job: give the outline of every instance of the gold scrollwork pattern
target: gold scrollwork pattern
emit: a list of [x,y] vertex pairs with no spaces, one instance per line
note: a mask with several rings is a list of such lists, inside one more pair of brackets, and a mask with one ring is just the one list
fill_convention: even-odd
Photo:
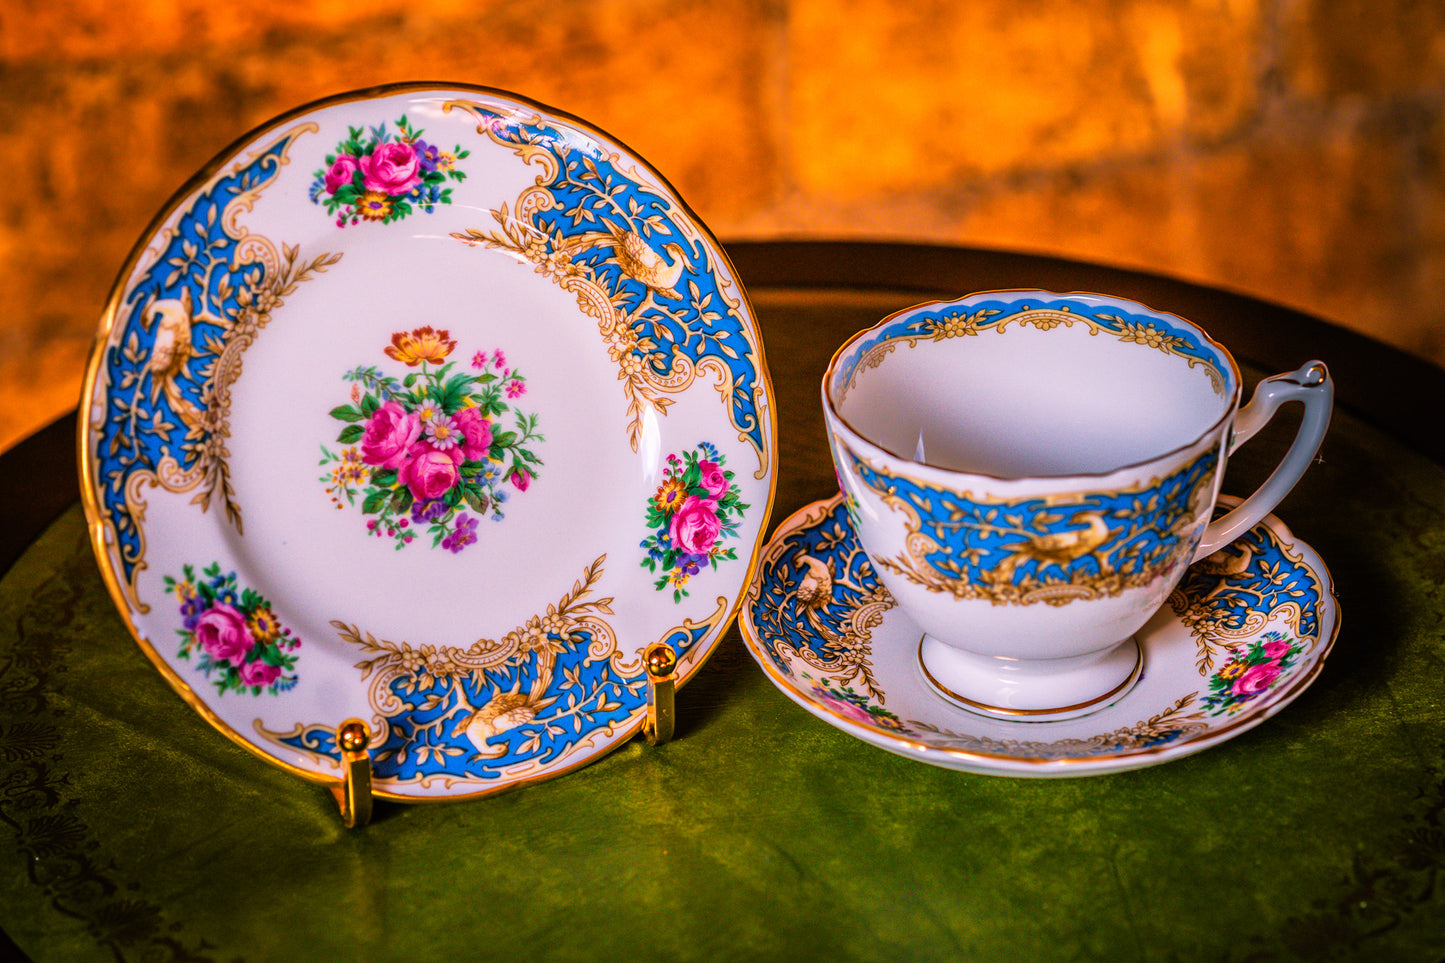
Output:
[[[753,351],[742,331],[718,322],[738,316],[743,301],[724,283],[706,291],[688,274],[690,251],[706,251],[696,227],[638,186],[645,179],[634,171],[623,170],[618,154],[605,157],[607,170],[585,152],[560,153],[555,138],[541,129],[541,117],[528,124],[509,124],[479,105],[452,101],[446,109],[466,111],[478,119],[478,132],[541,171],[510,207],[505,202],[491,212],[497,228],[471,228],[451,234],[457,241],[506,253],[574,296],[583,314],[594,319],[627,401],[628,437],[634,451],[639,448],[648,410],[665,415],[674,395],[688,390],[704,372],[732,411],[739,438],[752,444],[761,460],[758,478],[768,470],[757,407],[763,396],[762,386],[746,387],[759,374],[753,367]],[[682,351],[681,342],[704,346],[699,350]],[[564,187],[572,202],[559,200]]]
[[136,577],[145,566],[144,489],[157,487],[176,494],[195,492],[192,502],[205,511],[218,501],[229,523],[241,532],[242,514],[229,480],[228,453],[231,389],[240,375],[245,351],[296,287],[338,262],[341,254],[325,253],[303,260],[298,249],[250,232],[242,220],[289,161],[289,151],[297,138],[318,128],[310,123],[296,126],[206,183],[157,238],[158,248],[148,250],[116,312],[122,326],[113,334],[101,368],[104,420],[92,427],[99,496],[122,569],[121,586],[139,612],[149,608],[136,597]]
[[1322,602],[1320,582],[1301,554],[1280,542],[1259,526],[1225,548],[1194,564],[1167,601],[1170,607],[1195,638],[1197,649],[1196,669],[1202,678],[1215,669],[1216,661],[1240,643],[1254,637],[1271,622],[1281,622],[1310,649],[1320,636],[1319,609]]
[[981,599],[996,605],[1063,604],[1111,596],[1149,584],[1187,564],[1194,548],[1199,521],[1212,501],[1219,451],[1213,448],[1173,474],[1127,488],[1078,494],[999,500],[948,491],[907,476],[884,471],[845,449],[852,475],[891,509],[905,517],[904,553],[874,559],[876,565],[930,591],[963,600]]
[[981,754],[1040,760],[1083,758],[1145,749],[1201,733],[1210,727],[1206,717],[1202,712],[1187,713],[1198,693],[1190,693],[1179,698],[1175,703],[1158,713],[1135,724],[1085,738],[1070,738],[1052,741],[1004,740],[958,733],[914,719],[907,724],[914,733],[926,733],[937,738],[929,742],[940,747]]

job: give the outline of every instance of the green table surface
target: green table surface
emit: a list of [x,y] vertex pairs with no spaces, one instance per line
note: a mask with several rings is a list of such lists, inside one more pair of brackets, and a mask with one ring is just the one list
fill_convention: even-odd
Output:
[[[639,738],[581,771],[488,799],[427,805],[378,804],[371,825],[347,831],[328,792],[262,762],[215,731],[171,690],[130,638],[104,588],[86,536],[64,423],[1,457],[0,602],[0,929],[33,960],[1104,960],[1445,959],[1445,475],[1432,417],[1445,405],[1444,373],[1292,312],[1177,282],[1049,259],[890,245],[730,245],[761,322],[778,411],[778,488],[771,523],[836,490],[817,398],[822,369],[841,340],[890,311],[930,296],[1009,286],[1107,290],[1190,316],[1236,347],[1250,380],[1320,356],[1340,383],[1340,405],[1319,461],[1276,513],[1323,557],[1335,580],[1343,627],[1319,680],[1276,718],[1210,751],[1147,769],[1068,780],[1027,780],[965,774],[921,764],[868,746],[806,714],[775,689],[748,655],[734,626],[679,697],[676,738],[655,748]],[[1243,448],[1231,465],[1224,490],[1242,495],[1264,476],[1293,428],[1284,423]]]

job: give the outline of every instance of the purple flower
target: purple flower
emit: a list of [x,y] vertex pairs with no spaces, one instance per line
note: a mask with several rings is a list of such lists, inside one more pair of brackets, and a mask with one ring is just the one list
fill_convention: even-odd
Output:
[[687,554],[678,559],[677,566],[680,571],[688,575],[693,575],[697,574],[708,560],[708,556],[704,554]]
[[413,145],[421,170],[426,173],[430,173],[436,169],[440,156],[440,149],[421,140],[416,140]]
[[198,597],[191,597],[182,603],[180,610],[183,620],[183,628],[188,631],[194,631],[201,615],[203,610],[203,604]]
[[458,553],[468,545],[477,542],[476,530],[478,525],[478,520],[462,512],[457,518],[456,526],[453,532],[443,538],[441,543],[442,547],[448,549],[454,554]]
[[448,508],[444,500],[438,498],[414,502],[411,511],[411,518],[418,523],[429,523],[437,520],[447,513]]

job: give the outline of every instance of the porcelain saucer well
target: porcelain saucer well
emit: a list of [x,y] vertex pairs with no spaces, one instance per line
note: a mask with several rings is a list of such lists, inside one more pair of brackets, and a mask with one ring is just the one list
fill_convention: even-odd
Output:
[[111,294],[87,373],[81,408],[81,490],[100,567],[126,624],[160,672],[203,717],[243,747],[308,780],[335,781],[342,770],[336,728],[352,717],[368,725],[374,794],[404,800],[477,796],[571,771],[623,743],[643,726],[648,695],[642,652],[661,640],[676,652],[680,685],[703,663],[733,618],[762,540],[775,486],[774,408],[761,339],[744,292],[718,243],[654,169],[591,125],[515,96],[486,88],[415,84],[360,91],[298,109],[246,135],[182,188],[143,235]]
[[1227,548],[1193,565],[1167,604],[1137,635],[1144,664],[1138,683],[1117,702],[1079,719],[1044,722],[1008,721],[973,713],[944,700],[926,681],[917,655],[922,632],[899,611],[856,539],[842,496],[804,507],[782,523],[764,549],[758,571],[746,595],[739,622],[746,645],[769,679],[789,698],[820,719],[872,745],[921,762],[975,773],[1040,777],[1078,776],[1126,770],[1167,762],[1215,746],[1262,723],[1298,697],[1318,675],[1337,635],[1339,615],[1330,575],[1317,553],[1272,515]]

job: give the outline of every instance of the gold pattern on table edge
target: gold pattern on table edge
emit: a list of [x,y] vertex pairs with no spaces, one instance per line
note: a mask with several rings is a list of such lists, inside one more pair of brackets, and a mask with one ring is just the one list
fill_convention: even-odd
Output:
[[[1001,334],[1013,322],[1046,331],[1059,326],[1072,326],[1076,321],[1086,325],[1091,335],[1108,334],[1125,343],[1136,343],[1184,359],[1191,368],[1201,364],[1207,372],[1214,393],[1218,396],[1224,395],[1224,379],[1216,365],[1183,353],[1177,349],[1188,342],[1182,337],[1162,333],[1150,323],[1125,321],[1121,316],[1102,313],[1092,316],[1077,314],[1067,309],[1030,309],[1026,304],[1022,309],[992,324],[988,329]],[[911,349],[921,341],[937,342],[959,337],[976,336],[980,333],[979,323],[1003,312],[999,309],[981,308],[971,313],[957,310],[947,315],[923,321],[925,332],[918,334],[891,337],[872,347],[859,358],[850,370],[848,380],[837,389],[836,403],[841,406],[863,371],[876,368],[901,344]],[[1119,330],[1099,324],[1096,318],[1116,323]]]
[[[986,600],[995,605],[1028,605],[1040,602],[1057,607],[1073,601],[1115,597],[1127,590],[1146,586],[1193,555],[1193,542],[1183,538],[1155,565],[1125,576],[1111,570],[1106,559],[1097,555],[1112,533],[1097,512],[1084,510],[1085,501],[1075,494],[1037,496],[1026,500],[1041,502],[1044,509],[1078,508],[1073,520],[1085,519],[1087,528],[1030,536],[999,565],[981,573],[981,583],[942,574],[926,557],[945,548],[922,531],[923,521],[917,510],[888,486],[870,485],[854,467],[852,473],[890,509],[904,514],[907,520],[905,552],[895,557],[874,559],[874,563],[934,593],[947,594],[958,600]],[[1077,581],[1044,581],[1028,577],[1022,585],[1012,583],[1016,566],[1049,553],[1069,555],[1061,567],[1086,556],[1094,557],[1100,571]],[[1189,508],[1163,536],[1180,537],[1204,512],[1204,499],[1213,497],[1213,481],[1218,467],[1210,467],[1195,482],[1188,499]],[[1146,483],[1092,494],[1109,499],[1141,493],[1160,486],[1165,479],[1157,476]],[[1015,499],[980,499],[965,490],[960,497],[981,505],[1008,506]],[[863,459],[843,445],[844,452],[856,462]],[[870,465],[881,480],[885,473]],[[1200,457],[1213,458],[1214,448]]]
[[[250,264],[260,264],[263,280],[234,291],[238,306],[228,317],[211,310],[207,302],[197,308],[187,286],[180,299],[149,299],[138,308],[142,327],[159,327],[147,356],[134,329],[124,343],[115,346],[127,360],[150,374],[153,405],[163,393],[187,429],[185,450],[195,454],[194,464],[186,471],[168,450],[153,470],[130,471],[124,490],[126,511],[136,524],[136,554],[123,559],[134,566],[131,580],[124,588],[127,599],[141,614],[151,610],[138,596],[138,578],[146,566],[146,540],[142,524],[147,504],[142,486],[182,494],[199,488],[191,502],[208,512],[213,498],[223,504],[226,518],[240,534],[244,527],[229,479],[230,390],[242,373],[242,356],[296,286],[340,261],[341,254],[325,253],[298,265],[299,247],[282,244],[279,254],[271,239],[250,233],[238,218],[252,210],[261,193],[290,161],[289,152],[297,137],[320,129],[313,122],[296,126],[249,156],[266,156],[278,143],[282,148],[269,163],[271,175],[234,196],[225,206],[221,219],[226,238],[236,245],[228,266],[233,273]],[[198,405],[185,398],[176,380],[191,359],[208,355],[214,358],[192,375],[202,386]],[[219,335],[210,335],[199,352],[192,341],[192,325],[198,320],[222,328]],[[239,161],[229,169],[216,173],[206,186],[245,168],[250,161]],[[151,262],[138,265],[132,277],[155,266],[160,254],[150,252]],[[200,288],[210,292],[209,273],[225,261],[217,259],[207,269]],[[224,281],[218,286],[215,297],[224,302],[233,291]],[[115,485],[123,472],[116,468],[104,482]],[[105,527],[113,530],[114,521],[106,518]],[[177,273],[185,270],[185,263],[176,265]]]
[[[488,232],[473,227],[450,235],[465,244],[500,250],[525,263],[575,297],[583,314],[595,318],[611,361],[617,365],[627,403],[629,441],[634,451],[638,451],[648,409],[664,415],[674,400],[664,396],[688,390],[700,373],[709,372],[716,378],[714,387],[725,401],[732,386],[732,376],[726,365],[709,356],[694,363],[677,351],[668,360],[668,373],[661,377],[646,360],[662,356],[654,339],[637,334],[631,319],[649,305],[666,313],[656,296],[671,300],[679,297],[671,291],[683,271],[685,252],[676,244],[663,245],[669,261],[652,248],[634,226],[628,230],[593,231],[565,239],[560,234],[550,240],[531,225],[534,214],[555,209],[558,203],[547,187],[558,175],[557,157],[549,151],[533,144],[516,144],[499,137],[480,113],[481,105],[453,100],[443,110],[459,109],[479,117],[478,133],[516,154],[525,163],[535,163],[543,169],[532,185],[521,193],[510,210],[505,202],[491,212],[501,229]],[[623,274],[644,284],[645,297],[629,315],[591,275],[591,268],[572,259],[576,252],[605,243],[613,246],[613,259]],[[726,291],[733,283],[720,283],[718,293],[732,312],[740,309],[742,301]],[[674,224],[697,240],[694,226],[684,217]],[[767,454],[759,450],[760,466],[755,478],[767,474]],[[620,157],[613,153],[608,159],[621,171]],[[633,216],[619,209],[618,214],[632,225]],[[738,439],[751,443],[745,431],[739,430]],[[754,398],[755,405],[763,395],[760,387]]]
[[1183,715],[1199,694],[1195,691],[1181,697],[1171,706],[1146,720],[1105,733],[1085,738],[1069,738],[1049,742],[995,739],[962,734],[918,720],[910,720],[909,725],[917,730],[939,737],[944,744],[935,747],[984,754],[1043,759],[1097,755],[1109,749],[1141,749],[1163,735],[1191,736],[1207,729],[1209,725],[1201,711]]
[[[1240,641],[1254,637],[1272,621],[1283,618],[1292,635],[1303,643],[1303,652],[1313,651],[1319,636],[1302,632],[1303,609],[1297,601],[1279,601],[1267,612],[1251,608],[1240,626],[1233,629],[1222,626],[1223,617],[1210,606],[1211,599],[1231,589],[1224,579],[1247,571],[1253,560],[1253,553],[1246,545],[1238,556],[1229,556],[1224,549],[1196,562],[1192,566],[1222,577],[1207,595],[1191,596],[1182,583],[1170,594],[1167,604],[1195,639],[1198,653],[1196,669],[1200,677],[1207,677],[1214,668],[1215,659]],[[1289,546],[1281,542],[1277,547],[1290,562],[1307,567],[1303,554],[1291,551]]]

